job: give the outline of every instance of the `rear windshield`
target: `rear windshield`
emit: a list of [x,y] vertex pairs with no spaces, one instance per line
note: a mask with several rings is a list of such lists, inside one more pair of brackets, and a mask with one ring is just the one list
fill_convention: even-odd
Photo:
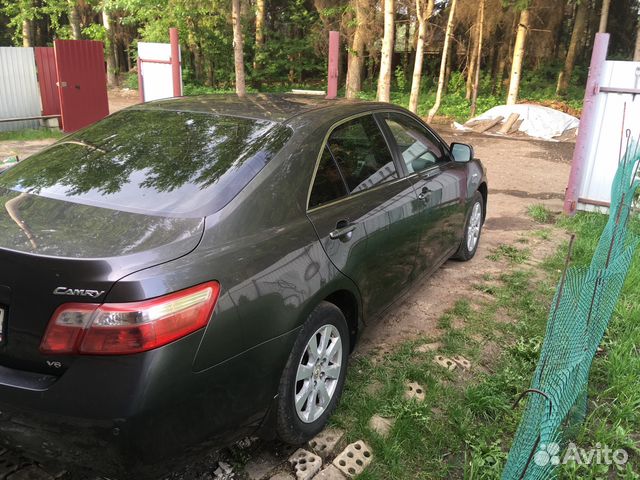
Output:
[[128,110],[117,113],[94,125],[65,138],[48,149],[21,162],[0,176],[0,187],[68,201],[130,212],[170,216],[204,216],[220,209],[233,199],[284,145],[291,135],[289,129],[268,121],[186,112],[151,110]]

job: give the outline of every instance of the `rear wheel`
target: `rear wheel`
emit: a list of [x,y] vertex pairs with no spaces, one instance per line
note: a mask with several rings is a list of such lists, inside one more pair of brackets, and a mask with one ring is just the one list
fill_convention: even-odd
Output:
[[339,308],[328,302],[322,302],[312,312],[299,333],[281,379],[277,407],[277,428],[278,436],[287,443],[300,444],[310,440],[322,430],[338,402],[343,390],[347,367],[349,343],[349,334],[345,317]]
[[471,208],[466,221],[463,239],[458,249],[453,258],[458,260],[467,261],[473,258],[477,250],[483,225],[484,215],[484,201],[480,192],[476,191],[473,197]]

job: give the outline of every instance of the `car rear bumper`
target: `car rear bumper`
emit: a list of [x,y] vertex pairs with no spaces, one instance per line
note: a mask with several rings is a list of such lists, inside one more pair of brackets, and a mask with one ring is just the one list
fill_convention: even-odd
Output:
[[201,339],[201,333],[193,334],[177,342],[147,353],[122,357],[81,357],[46,390],[38,391],[7,385],[0,376],[0,442],[12,450],[20,450],[38,461],[93,468],[100,473],[129,477],[132,471],[153,475],[167,473],[173,465],[188,460],[190,455],[208,448],[227,444],[248,434],[259,425],[272,403],[281,373],[295,336],[294,331],[260,345],[204,372],[192,372],[193,356]]

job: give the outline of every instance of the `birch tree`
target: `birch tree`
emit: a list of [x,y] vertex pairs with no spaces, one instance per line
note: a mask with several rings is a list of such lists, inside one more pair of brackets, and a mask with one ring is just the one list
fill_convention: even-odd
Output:
[[450,11],[449,13],[442,54],[439,76],[438,85],[435,102],[428,114],[428,122],[431,122],[439,109],[441,103],[445,80],[449,48],[453,32],[454,23],[457,0],[451,0]]
[[377,101],[389,102],[390,98],[392,63],[392,58],[394,47],[394,42],[395,38],[394,34],[395,10],[395,0],[384,0],[384,33],[381,52],[381,57],[380,70],[377,89]]
[[110,12],[107,9],[107,7],[103,7],[102,12],[102,20],[106,35],[105,50],[105,57],[107,68],[107,83],[109,86],[113,86],[117,85],[117,79],[116,64],[114,48],[114,39],[111,16]]
[[367,18],[366,13],[370,6],[368,0],[355,0],[356,22],[355,30],[352,43],[348,55],[348,61],[345,96],[350,99],[356,98],[358,93],[362,90],[362,73],[364,65],[364,58],[366,42],[365,41],[365,31]]
[[477,44],[475,71],[473,83],[470,113],[471,117],[475,116],[477,104],[477,100],[481,67],[481,66],[484,26],[484,20],[485,0],[480,0],[479,12]]
[[78,6],[75,0],[68,0],[68,18],[72,33],[72,38],[75,40],[80,40],[82,37],[81,31],[80,16],[78,10]]
[[589,9],[589,5],[586,0],[582,0],[579,4],[577,8],[574,25],[563,69],[559,75],[556,91],[557,95],[566,95],[572,74],[579,51],[579,48],[583,38],[588,19]]
[[599,28],[598,33],[604,33],[607,31],[607,27],[609,12],[610,4],[611,0],[602,0],[602,6],[600,18]]
[[246,93],[243,48],[243,42],[241,21],[240,16],[241,12],[240,5],[240,0],[232,0],[232,13],[233,35],[234,58],[234,62],[236,86],[236,92],[239,97],[244,97]]
[[427,23],[432,14],[434,6],[434,0],[428,0],[425,10],[423,9],[422,0],[416,0],[416,13],[418,24],[418,36],[416,44],[416,49],[409,104],[409,110],[416,114],[419,99],[422,74],[422,69],[424,58],[424,48],[427,31]]
[[634,55],[633,60],[636,61],[640,61],[640,20],[639,20],[636,34],[636,38]]
[[525,51],[526,39],[529,27],[529,21],[530,13],[527,7],[520,12],[519,22],[515,42],[513,56],[507,100],[507,105],[513,105],[517,103],[522,65]]
[[256,0],[255,27],[255,43],[253,67],[254,71],[257,71],[261,69],[262,58],[261,57],[264,46],[264,41],[265,5],[265,0]]

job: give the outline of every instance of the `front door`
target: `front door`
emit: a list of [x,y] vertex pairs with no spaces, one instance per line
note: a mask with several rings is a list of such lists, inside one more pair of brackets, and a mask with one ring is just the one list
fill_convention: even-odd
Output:
[[308,216],[312,222],[327,254],[336,268],[354,281],[360,290],[366,315],[373,314],[388,305],[408,284],[413,273],[420,230],[413,220],[416,195],[412,185],[404,178],[393,157],[374,117],[368,114],[344,122],[333,128],[324,147],[310,194]]
[[377,114],[380,121],[389,133],[399,153],[409,181],[413,184],[417,195],[416,208],[421,211],[420,218],[421,232],[416,264],[417,272],[429,271],[435,268],[459,246],[462,238],[465,219],[464,204],[466,181],[464,165],[457,164],[450,159],[443,144],[427,127],[408,115],[395,112]]

